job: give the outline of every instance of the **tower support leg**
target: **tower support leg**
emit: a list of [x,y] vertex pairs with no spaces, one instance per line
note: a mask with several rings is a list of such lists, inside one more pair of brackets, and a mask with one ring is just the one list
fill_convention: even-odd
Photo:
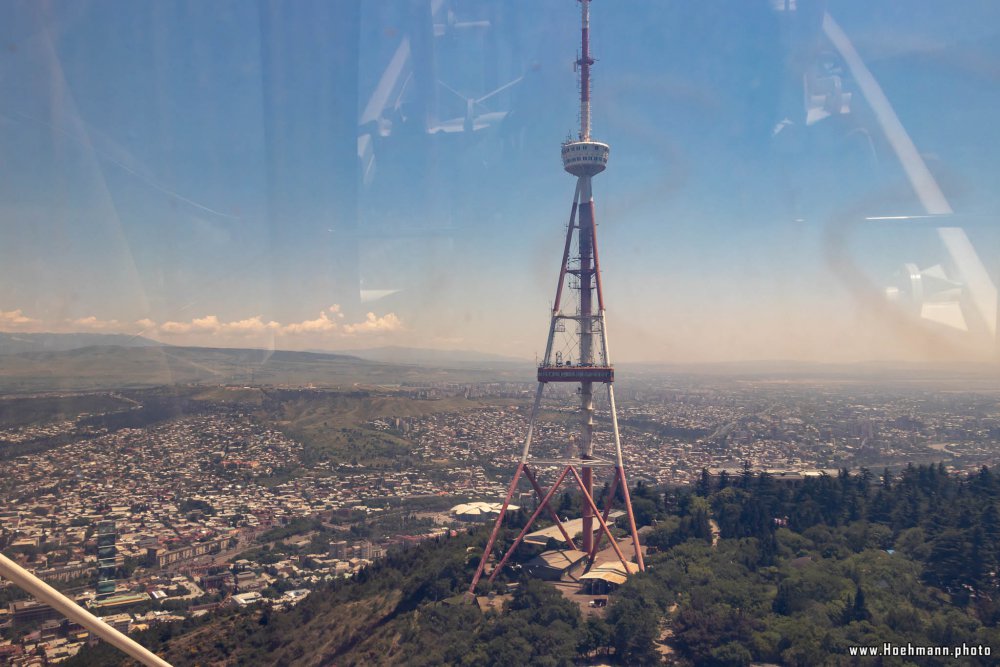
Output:
[[626,559],[620,549],[614,537],[603,518],[599,513],[592,497],[587,491],[584,486],[583,481],[574,468],[570,467],[568,471],[572,472],[575,479],[580,488],[585,500],[591,507],[593,513],[599,522],[603,531],[607,536],[611,544],[625,569],[626,575],[629,572]]
[[526,465],[523,462],[518,464],[513,478],[509,487],[500,511],[493,528],[492,532],[485,548],[475,575],[468,591],[468,596],[473,596],[478,582],[481,577],[505,516],[506,510],[515,491],[520,477]]
[[[609,493],[605,501],[605,508],[602,516],[604,521],[607,522],[612,507],[614,503],[614,498],[617,491],[619,477],[616,473],[609,488]],[[601,543],[604,537],[604,533],[602,531],[597,537],[593,548],[589,555],[588,568],[592,565],[600,548]]]
[[[612,429],[616,452],[616,473],[622,488],[637,563],[641,572],[645,569],[643,556],[636,526],[633,508],[631,502],[627,479],[625,474],[615,398],[613,385],[608,384],[608,395],[612,424]],[[602,310],[601,315],[601,326],[603,342],[606,358],[608,355],[608,346],[604,314]]]
[[[571,549],[577,549],[576,545],[562,523],[554,509],[552,509],[551,505],[547,505],[546,508],[550,516],[562,534],[564,539]],[[532,471],[526,465],[523,472],[533,487],[540,503],[546,494],[539,485]]]
[[[482,575],[505,516],[506,510],[515,491],[521,474],[526,467],[536,420],[544,389],[544,383],[539,381],[529,419],[528,430],[519,462],[491,534],[483,553],[478,567],[467,594],[470,599],[474,596],[476,586]],[[550,328],[549,349],[551,348],[555,318]],[[547,349],[546,356],[550,353]]]
[[630,497],[630,494],[623,467],[620,467],[616,469],[621,479],[621,485],[623,490],[632,539],[637,563],[641,571],[645,570],[644,561],[638,536],[635,519]]
[[[581,513],[582,519],[582,542],[583,550],[589,553],[593,551],[595,542],[593,521],[595,512],[586,501],[582,501]],[[589,466],[581,466],[581,482],[586,493],[591,496],[593,495],[593,481],[592,468]]]
[[569,471],[572,471],[576,475],[575,471],[571,466],[567,466],[562,472],[550,489],[539,506],[522,529],[512,545],[494,569],[487,582],[491,583],[502,569],[510,557],[523,540],[534,522],[548,504]]

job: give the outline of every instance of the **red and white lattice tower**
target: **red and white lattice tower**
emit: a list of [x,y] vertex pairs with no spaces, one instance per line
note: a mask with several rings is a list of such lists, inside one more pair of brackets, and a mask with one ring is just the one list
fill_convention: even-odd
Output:
[[[592,177],[606,169],[609,153],[608,144],[592,140],[590,133],[590,69],[594,62],[589,52],[589,0],[580,0],[582,16],[582,48],[577,64],[580,77],[580,131],[577,139],[563,142],[561,151],[564,169],[578,178],[566,236],[544,357],[537,371],[538,384],[521,456],[469,591],[473,595],[490,557],[508,507],[523,474],[540,500],[536,510],[488,577],[491,583],[527,534],[535,520],[544,512],[555,522],[570,549],[578,548],[550,504],[562,482],[570,476],[581,494],[582,542],[579,548],[588,554],[588,565],[592,565],[605,535],[626,572],[634,571],[609,529],[607,522],[617,491],[621,490],[628,519],[635,562],[642,571],[644,567],[624,466],[614,393],[614,369],[610,360],[591,183]],[[550,381],[579,384],[580,408],[579,456],[558,461],[532,459],[530,451],[544,388]],[[595,384],[604,384],[607,389],[614,449],[613,460],[594,456],[594,402],[593,389]],[[611,469],[612,474],[603,512],[598,509],[593,494],[594,468]],[[537,464],[549,466],[555,463],[563,469],[547,492],[540,485],[531,467]],[[564,285],[579,293],[573,308],[564,309]],[[557,338],[565,349],[556,350]],[[595,540],[595,521],[600,530]]]

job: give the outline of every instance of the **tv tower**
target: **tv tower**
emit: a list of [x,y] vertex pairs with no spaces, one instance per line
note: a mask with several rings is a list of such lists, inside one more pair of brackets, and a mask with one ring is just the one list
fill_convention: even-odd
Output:
[[[568,475],[576,484],[581,494],[582,542],[579,548],[587,554],[589,567],[593,563],[605,535],[627,573],[634,571],[610,531],[607,522],[617,490],[622,491],[638,570],[644,570],[644,565],[624,468],[613,385],[614,371],[609,352],[591,181],[593,177],[606,169],[610,145],[591,139],[590,70],[594,62],[589,49],[589,0],[579,0],[581,7],[581,52],[576,64],[579,75],[580,99],[580,130],[577,138],[565,141],[561,147],[563,168],[577,179],[560,267],[544,357],[537,371],[538,383],[521,456],[468,593],[473,595],[492,552],[507,509],[523,474],[540,500],[538,507],[490,575],[488,581],[492,582],[524,538],[535,520],[544,512],[555,522],[568,546],[573,550],[578,547],[549,503]],[[530,458],[530,450],[544,388],[549,382],[578,383],[580,426],[577,457],[556,461],[544,461]],[[614,450],[613,461],[595,456],[594,439],[594,384],[604,384],[607,390]],[[593,473],[595,468],[613,468],[610,489],[603,512],[598,509],[593,495]],[[531,466],[535,464],[564,466],[562,471],[547,492],[540,486]],[[564,288],[567,284],[579,297],[564,310]],[[595,540],[595,520],[601,532]]]

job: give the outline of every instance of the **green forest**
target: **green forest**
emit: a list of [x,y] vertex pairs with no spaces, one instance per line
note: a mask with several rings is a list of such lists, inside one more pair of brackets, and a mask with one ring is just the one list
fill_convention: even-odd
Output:
[[[751,472],[713,479],[705,472],[695,488],[663,490],[640,484],[632,492],[640,522],[649,525],[647,569],[613,593],[605,617],[584,619],[578,608],[545,582],[521,577],[510,567],[494,585],[498,591],[515,590],[502,613],[482,612],[463,597],[488,534],[482,528],[390,555],[352,579],[334,582],[285,613],[258,610],[234,612],[206,623],[159,627],[140,637],[174,664],[368,665],[373,664],[443,665],[569,665],[592,660],[631,665],[658,664],[668,649],[674,664],[736,666],[759,662],[793,665],[993,665],[1000,642],[997,564],[1000,553],[1000,479],[987,467],[972,475],[948,475],[942,466],[911,466],[896,474],[863,470],[790,482]],[[993,654],[968,657],[851,657],[851,646],[882,646],[886,641],[901,647],[960,647]],[[108,647],[97,647],[66,664],[109,664],[120,658]],[[516,512],[506,530],[508,544],[524,515]],[[538,552],[523,548],[517,555],[522,562]],[[711,521],[718,523],[719,538],[713,546]]]

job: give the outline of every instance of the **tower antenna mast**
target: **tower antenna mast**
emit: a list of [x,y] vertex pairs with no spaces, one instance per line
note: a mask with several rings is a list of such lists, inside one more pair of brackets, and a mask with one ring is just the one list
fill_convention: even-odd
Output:
[[577,62],[580,78],[580,128],[579,137],[581,141],[589,141],[591,130],[590,79],[590,68],[595,62],[590,56],[589,39],[589,6],[590,0],[580,0],[581,10],[581,55]]
[[[582,552],[588,568],[593,565],[605,536],[626,575],[644,569],[644,561],[626,479],[613,385],[615,372],[610,359],[597,240],[597,229],[591,179],[606,169],[610,145],[591,139],[590,68],[594,62],[589,49],[589,0],[578,0],[581,5],[581,51],[577,64],[580,75],[580,131],[577,139],[563,142],[561,152],[564,170],[576,177],[576,185],[558,277],[544,356],[536,371],[538,383],[520,459],[469,590],[469,596],[473,595],[491,557],[508,507],[522,474],[529,482],[541,502],[513,543],[489,574],[491,584],[540,515],[546,511],[574,555]],[[550,382],[579,384],[579,434],[576,438],[578,455],[559,460],[542,460],[529,456],[544,388]],[[595,456],[594,384],[604,384],[607,389],[614,449],[613,459]],[[574,481],[581,495],[580,518],[567,527],[549,504],[562,482],[567,479]],[[618,545],[607,524],[616,495],[621,492],[631,534],[631,544]],[[610,472],[610,488],[603,511],[599,510],[593,496],[595,469]],[[547,492],[540,485],[534,473],[535,465],[562,467],[562,471]],[[564,288],[567,284],[578,296],[576,308],[563,309]],[[571,536],[578,522],[581,535],[579,548]],[[575,348],[576,359],[564,356],[566,348]],[[554,353],[557,336],[562,349]]]

